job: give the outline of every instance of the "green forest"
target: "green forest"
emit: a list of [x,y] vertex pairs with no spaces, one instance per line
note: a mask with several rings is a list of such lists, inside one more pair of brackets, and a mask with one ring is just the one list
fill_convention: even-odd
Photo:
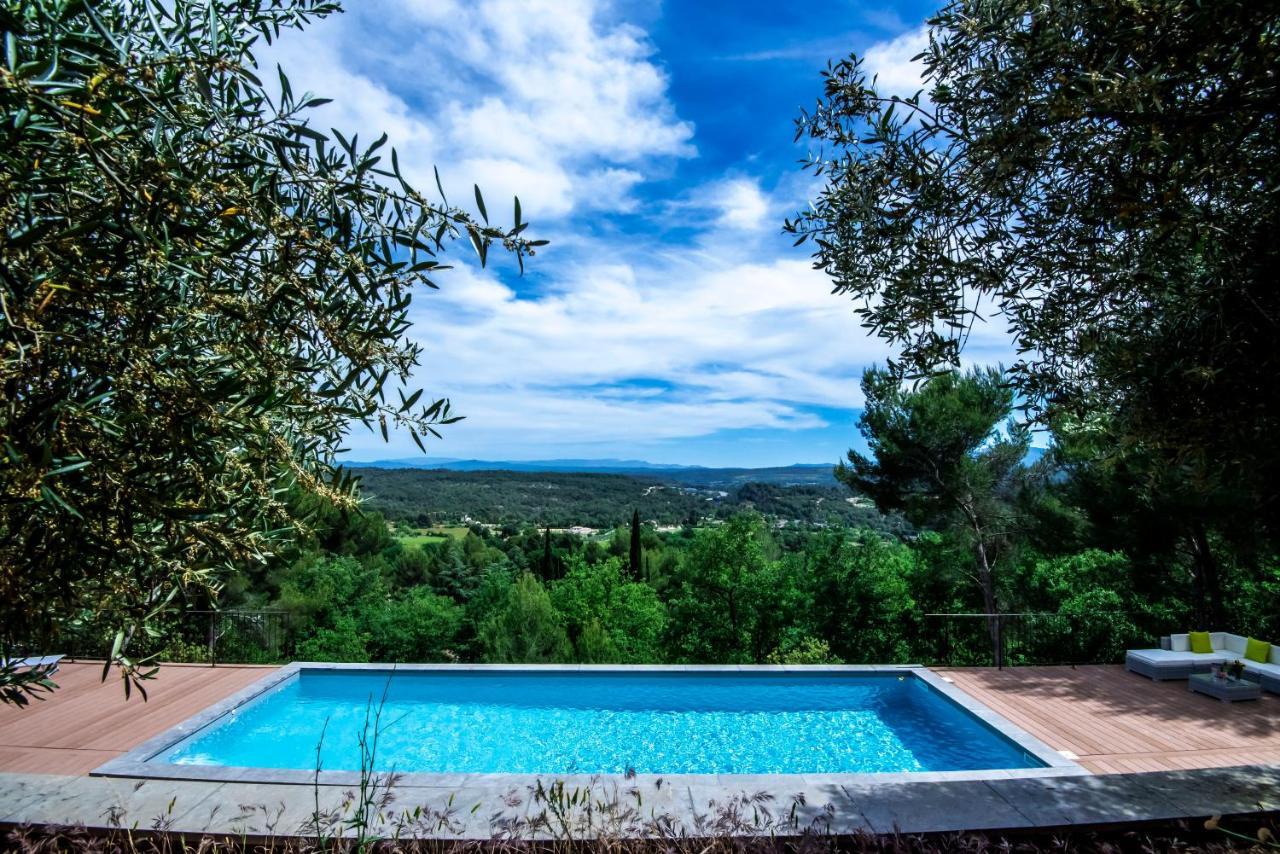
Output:
[[492,471],[466,472],[362,467],[358,469],[365,505],[390,519],[426,526],[474,521],[488,525],[611,528],[638,510],[642,519],[664,526],[689,524],[696,527],[702,519],[724,519],[747,509],[782,520],[812,524],[830,523],[895,531],[909,527],[901,517],[880,514],[869,499],[853,495],[829,477],[830,484],[801,484],[752,481],[711,486],[689,484],[661,476],[645,477],[620,474]]

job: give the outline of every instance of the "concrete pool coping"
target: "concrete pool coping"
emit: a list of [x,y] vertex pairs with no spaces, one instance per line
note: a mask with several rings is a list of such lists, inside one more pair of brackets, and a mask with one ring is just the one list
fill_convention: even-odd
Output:
[[[971,831],[1010,832],[1100,828],[1220,816],[1242,816],[1280,809],[1280,766],[1255,765],[1178,771],[979,781],[873,783],[793,787],[777,782],[751,790],[708,785],[633,786],[615,793],[628,813],[619,824],[604,818],[573,832],[574,838],[652,836],[656,827],[670,837],[793,836],[804,832],[902,834]],[[261,838],[314,837],[314,817],[324,814],[332,835],[349,835],[350,794],[339,786],[61,776],[0,773],[0,825],[150,829],[210,837]],[[394,804],[379,811],[368,831],[375,837],[475,840],[551,838],[560,826],[558,815],[530,789],[514,789],[486,782],[453,791],[396,784]],[[747,824],[719,821],[724,808],[737,805]],[[768,811],[757,824],[750,814],[756,804]],[[609,790],[597,785],[592,791],[609,797]]]
[[344,664],[315,662],[293,662],[93,770],[91,776],[193,781],[353,786],[360,784],[360,772],[157,763],[148,761],[232,711],[279,688],[305,671],[410,673],[417,672],[608,673],[664,672],[671,673],[909,674],[1044,765],[1040,767],[985,770],[828,774],[609,774],[426,773],[397,773],[401,785],[427,789],[460,789],[477,785],[525,789],[548,779],[562,780],[570,787],[602,782],[622,788],[665,782],[676,786],[716,786],[737,789],[768,782],[770,786],[852,786],[869,784],[980,781],[1089,775],[1085,768],[995,712],[947,680],[919,665],[522,665],[498,664]]

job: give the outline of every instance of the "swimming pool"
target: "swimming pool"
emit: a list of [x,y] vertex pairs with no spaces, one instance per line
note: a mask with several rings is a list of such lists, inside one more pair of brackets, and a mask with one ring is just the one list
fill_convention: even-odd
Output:
[[1046,747],[969,700],[925,670],[913,668],[768,669],[598,668],[571,669],[410,667],[390,668],[292,665],[264,683],[155,739],[100,772],[169,776],[200,776],[252,778],[254,769],[269,771],[268,780],[315,772],[317,754],[325,772],[352,772],[360,770],[359,736],[371,705],[376,708],[385,692],[376,758],[376,770],[419,775],[476,774],[554,775],[591,774],[907,774],[1043,768],[1058,764]]

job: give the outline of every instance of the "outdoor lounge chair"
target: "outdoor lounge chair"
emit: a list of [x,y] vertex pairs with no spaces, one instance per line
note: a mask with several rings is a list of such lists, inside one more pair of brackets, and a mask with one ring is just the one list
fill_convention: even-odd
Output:
[[1194,653],[1190,651],[1188,634],[1174,634],[1161,639],[1163,649],[1130,650],[1126,652],[1125,665],[1127,670],[1155,680],[1185,679],[1194,673],[1209,673],[1215,664],[1221,665],[1240,660],[1245,666],[1244,677],[1261,684],[1264,690],[1280,694],[1280,645],[1272,643],[1267,664],[1244,659],[1247,640],[1244,636],[1221,632],[1211,632],[1210,637],[1213,653]]
[[1227,654],[1216,650],[1212,653],[1192,653],[1187,650],[1177,651],[1165,649],[1143,649],[1126,651],[1125,664],[1127,670],[1157,681],[1179,679],[1184,679],[1195,673],[1209,673],[1215,664],[1224,664],[1232,659]]

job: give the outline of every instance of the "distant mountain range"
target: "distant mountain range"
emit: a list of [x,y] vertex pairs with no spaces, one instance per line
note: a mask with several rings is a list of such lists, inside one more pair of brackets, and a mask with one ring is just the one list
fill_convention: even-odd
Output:
[[[788,466],[754,468],[744,467],[722,468],[651,463],[639,460],[599,459],[559,459],[522,461],[416,457],[371,461],[352,461],[345,463],[352,468],[373,468],[387,470],[420,470],[470,472],[503,471],[514,472],[612,474],[651,479],[690,486],[713,487],[733,487],[748,483],[831,486],[837,483],[833,474],[834,464],[795,464]],[[1033,447],[1028,452],[1026,463],[1032,464],[1045,453],[1046,449]]]
[[721,468],[660,464],[637,460],[599,459],[565,459],[518,461],[500,461],[420,457],[373,461],[347,462],[348,466],[355,468],[375,468],[388,470],[413,469],[455,471],[496,471],[619,474],[698,486],[735,485],[750,482],[788,484],[830,485],[836,483],[832,474],[833,464],[798,464],[780,467],[752,468]]
[[595,459],[560,459],[521,461],[498,461],[451,458],[414,457],[386,460],[352,462],[348,464],[354,467],[367,467],[388,469],[411,468],[463,471],[499,470],[508,471],[606,472],[683,469],[704,467],[652,463],[639,460]]

